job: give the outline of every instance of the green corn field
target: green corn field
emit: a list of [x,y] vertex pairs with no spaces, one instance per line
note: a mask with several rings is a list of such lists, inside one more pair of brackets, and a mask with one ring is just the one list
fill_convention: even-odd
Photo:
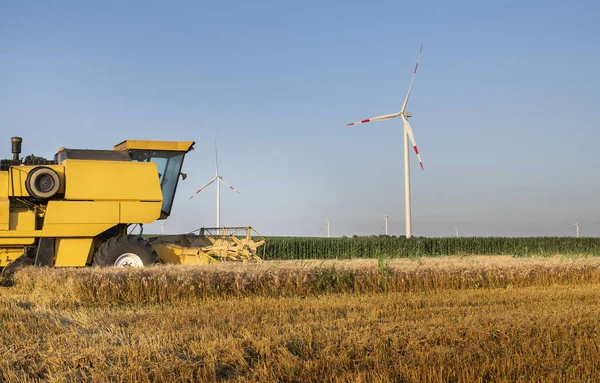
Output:
[[445,256],[458,255],[510,255],[517,256],[540,255],[544,256],[561,255],[600,255],[600,238],[588,237],[584,238],[566,237],[415,237],[408,239],[401,237],[381,237],[353,237],[331,238],[309,237],[266,237],[266,254],[263,258],[273,260],[306,259],[340,259],[394,257]]

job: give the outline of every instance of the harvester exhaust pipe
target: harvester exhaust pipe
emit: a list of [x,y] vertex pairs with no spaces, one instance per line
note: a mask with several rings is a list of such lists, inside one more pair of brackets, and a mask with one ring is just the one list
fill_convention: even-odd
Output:
[[13,159],[17,161],[19,160],[19,156],[21,152],[22,137],[13,137],[11,138]]

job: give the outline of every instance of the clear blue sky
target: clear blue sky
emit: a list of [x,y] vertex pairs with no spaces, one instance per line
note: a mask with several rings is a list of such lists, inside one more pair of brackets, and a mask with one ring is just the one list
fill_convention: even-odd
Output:
[[[593,1],[434,1],[422,2],[376,1],[134,2],[21,1],[0,3],[0,145],[6,158],[10,157],[10,136],[24,137],[23,152],[51,158],[59,147],[106,149],[125,139],[193,140],[197,143],[183,167],[189,178],[180,184],[173,213],[164,226],[167,232],[184,232],[215,225],[215,186],[190,201],[189,196],[214,175],[214,139],[219,147],[221,174],[241,195],[222,189],[222,225],[254,225],[263,235],[317,235],[327,216],[336,222],[331,235],[381,234],[382,212],[397,212],[389,221],[390,234],[403,234],[403,184],[402,125],[399,119],[346,128],[348,122],[400,110],[421,41],[425,46],[408,108],[413,113],[412,124],[425,166],[424,173],[411,153],[414,236],[447,236],[457,224],[462,235],[574,235],[575,229],[565,225],[580,218],[582,235],[600,236],[600,156],[597,149],[600,136],[598,111],[600,82],[600,5]],[[147,230],[157,232],[158,224],[147,226]]]

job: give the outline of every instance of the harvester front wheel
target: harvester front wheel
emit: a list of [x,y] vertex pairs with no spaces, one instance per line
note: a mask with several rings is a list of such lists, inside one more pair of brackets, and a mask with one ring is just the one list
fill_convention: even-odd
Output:
[[137,236],[131,235],[121,235],[111,238],[99,247],[93,258],[93,266],[97,266],[106,267],[110,266],[125,267],[143,267],[153,265],[157,263],[158,257],[157,253],[150,243]]

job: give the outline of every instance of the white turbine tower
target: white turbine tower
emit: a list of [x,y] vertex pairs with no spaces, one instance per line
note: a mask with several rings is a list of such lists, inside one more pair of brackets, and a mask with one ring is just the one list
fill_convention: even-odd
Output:
[[576,238],[579,238],[581,233],[580,230],[579,225],[579,221],[577,221],[567,226],[575,226],[576,230]]
[[416,64],[411,81],[409,86],[408,91],[403,103],[402,108],[399,112],[380,116],[359,121],[348,124],[346,125],[348,126],[382,120],[393,119],[391,118],[399,117],[402,119],[404,127],[404,167],[405,189],[405,210],[406,232],[406,237],[410,238],[412,234],[411,223],[411,210],[410,187],[410,176],[409,157],[408,140],[410,139],[422,169],[424,169],[417,147],[413,132],[407,118],[412,116],[412,114],[405,111],[415,77],[417,71],[422,50],[422,43],[418,55]]
[[189,198],[190,200],[208,186],[215,181],[217,181],[216,209],[216,227],[221,227],[220,224],[220,184],[222,183],[229,188],[239,194],[241,193],[235,189],[231,186],[226,183],[219,174],[218,163],[218,157],[217,148],[215,142],[215,154],[216,174],[214,178],[213,178],[203,186],[195,193]]
[[458,227],[453,227],[453,228],[455,231],[455,235],[458,239],[459,235],[459,231]]
[[330,235],[330,225],[333,223],[335,223],[335,221],[330,221],[327,216],[326,218],[326,222],[324,226],[319,230],[319,233],[324,230],[326,226],[327,230],[327,236],[329,239]]
[[385,230],[385,234],[387,237],[388,233],[388,219],[391,215],[392,216],[398,212],[394,212],[394,213],[388,215],[383,213],[380,213],[383,215],[384,219],[384,223],[383,223]]

